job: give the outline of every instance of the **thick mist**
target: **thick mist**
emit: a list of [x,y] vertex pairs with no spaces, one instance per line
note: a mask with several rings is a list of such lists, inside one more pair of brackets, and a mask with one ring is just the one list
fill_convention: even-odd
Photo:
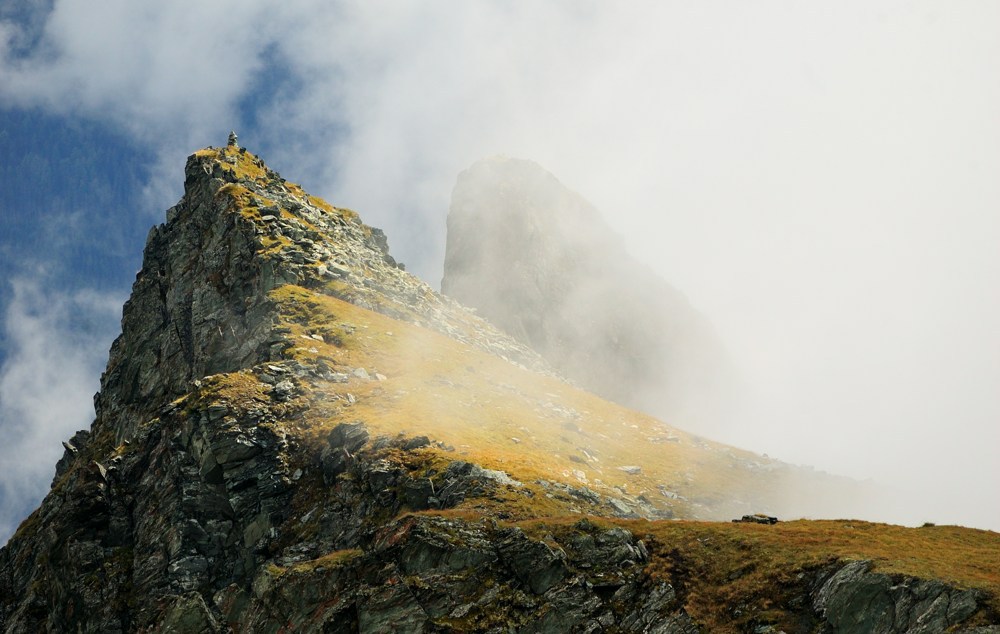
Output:
[[709,320],[688,302],[683,294],[629,254],[620,235],[607,224],[600,212],[535,162],[505,157],[495,157],[478,162],[460,174],[453,192],[447,222],[447,242],[441,290],[538,352],[562,375],[597,395],[708,436],[717,435],[731,415],[735,377],[732,365]]
[[277,13],[263,3],[162,5],[138,10],[125,3],[56,2],[22,25],[0,17],[0,104],[102,121],[156,151],[145,212],[154,219],[177,198],[183,156],[199,146],[223,143],[229,129],[283,173],[386,230],[395,256],[426,281],[441,279],[447,210],[456,175],[480,158],[501,153],[535,160],[596,207],[632,254],[679,290],[711,321],[743,382],[741,401],[732,419],[711,431],[712,438],[853,478],[871,478],[897,492],[868,515],[885,521],[955,523],[1000,529],[1000,463],[993,455],[1000,444],[1000,292],[1000,213],[1000,41],[994,36],[1000,8],[995,2],[785,2],[613,3],[580,2],[383,5],[291,0]]

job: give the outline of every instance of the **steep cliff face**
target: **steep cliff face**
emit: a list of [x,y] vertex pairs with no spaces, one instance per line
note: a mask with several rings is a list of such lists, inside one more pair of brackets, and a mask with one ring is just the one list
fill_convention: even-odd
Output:
[[[773,504],[794,471],[752,454],[702,440],[582,392],[557,378],[535,353],[406,273],[389,255],[385,236],[347,211],[310,196],[238,147],[201,150],[187,161],[184,197],[152,232],[96,401],[97,420],[67,442],[48,496],[0,552],[0,631],[172,632],[281,631],[614,631],[629,632],[768,631],[847,631],[855,612],[875,623],[889,609],[916,623],[995,624],[995,579],[956,564],[928,568],[941,582],[918,582],[908,568],[841,573],[846,557],[893,561],[914,548],[873,549],[871,544],[921,542],[916,552],[946,551],[993,566],[1000,544],[996,535],[973,531],[935,532],[860,524],[832,529],[801,521],[775,527],[657,521],[671,517],[723,517],[758,504]],[[851,540],[863,530],[884,536]]]
[[725,418],[732,396],[734,377],[725,353],[707,319],[692,307],[683,295],[634,258],[592,205],[533,162],[508,158],[495,158],[478,162],[459,176],[451,202],[442,292],[468,306],[545,357],[560,372],[607,399],[641,409],[680,426],[705,433]]

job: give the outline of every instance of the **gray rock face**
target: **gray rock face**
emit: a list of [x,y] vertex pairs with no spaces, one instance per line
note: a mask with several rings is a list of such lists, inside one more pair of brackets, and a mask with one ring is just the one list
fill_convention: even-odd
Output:
[[731,368],[709,322],[689,304],[684,296],[627,253],[621,241],[604,222],[596,209],[536,164],[522,160],[497,158],[478,162],[458,177],[450,209],[442,291],[468,306],[545,357],[561,373],[602,397],[644,410],[674,424],[703,430],[723,419],[732,386]]
[[888,575],[871,572],[871,562],[857,561],[843,566],[820,578],[820,584],[813,597],[813,607],[824,620],[823,632],[842,634],[927,634],[944,632],[968,619],[978,608],[977,594],[971,590],[957,590],[937,581],[918,580],[911,578],[894,579]]
[[693,634],[698,632],[669,583],[653,581],[643,573],[644,547],[630,532],[621,529],[603,530],[583,519],[573,528],[571,541],[559,543],[550,535],[536,540],[519,529],[501,529],[487,522],[474,523],[440,517],[416,516],[393,522],[381,530],[370,550],[345,554],[327,566],[311,562],[283,569],[262,570],[249,593],[231,586],[214,596],[226,621],[241,631],[276,631],[283,626],[291,631],[414,632],[455,631],[504,632],[658,632],[662,634]]

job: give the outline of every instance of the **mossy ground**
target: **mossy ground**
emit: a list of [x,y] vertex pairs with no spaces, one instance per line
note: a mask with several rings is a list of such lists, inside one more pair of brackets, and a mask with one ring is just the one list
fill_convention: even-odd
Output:
[[[671,574],[678,565],[686,567],[685,575],[692,580],[692,590],[687,602],[690,613],[704,623],[732,621],[735,615],[728,606],[742,606],[747,620],[754,618],[766,621],[772,616],[785,614],[790,603],[795,602],[799,575],[838,560],[872,560],[875,571],[938,580],[963,588],[977,588],[991,595],[990,609],[1000,609],[1000,534],[957,527],[928,529],[846,520],[800,520],[771,526],[727,523],[630,523],[630,529],[649,541],[653,555],[650,568],[653,573]],[[793,625],[778,618],[777,624]]]

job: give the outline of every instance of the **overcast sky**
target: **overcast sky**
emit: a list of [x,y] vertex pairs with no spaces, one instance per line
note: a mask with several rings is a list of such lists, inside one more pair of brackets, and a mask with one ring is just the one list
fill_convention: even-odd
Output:
[[[12,0],[0,8],[0,124],[53,131],[86,147],[74,161],[45,159],[63,170],[92,169],[103,175],[133,174],[102,200],[62,193],[60,203],[34,208],[5,202],[0,249],[9,276],[1,293],[0,420],[5,438],[0,453],[0,540],[46,489],[63,439],[91,422],[91,403],[146,231],[181,194],[183,157],[201,146],[223,144],[229,129],[283,175],[386,230],[393,253],[434,287],[440,282],[448,201],[457,173],[479,158],[500,154],[535,160],[598,207],[637,257],[648,262],[711,319],[748,383],[747,397],[739,420],[708,435],[793,462],[920,491],[926,521],[955,522],[1000,530],[1000,424],[1000,68],[1000,2],[984,1],[710,2],[424,2],[235,1],[158,3]],[[82,268],[59,248],[28,256],[17,248],[25,232],[37,240],[112,241],[104,258],[96,247]],[[59,407],[45,404],[58,389]]]

